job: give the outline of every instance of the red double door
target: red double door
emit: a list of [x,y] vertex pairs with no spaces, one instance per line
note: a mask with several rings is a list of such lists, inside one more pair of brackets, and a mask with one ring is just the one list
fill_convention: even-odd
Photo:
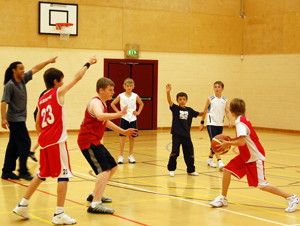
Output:
[[[135,83],[135,87],[133,90],[133,92],[137,93],[144,103],[144,107],[141,113],[138,117],[137,121],[139,130],[146,130],[157,129],[157,76],[158,60],[140,60],[118,59],[104,59],[104,77],[110,78],[115,84],[114,90],[115,92],[113,99],[117,97],[121,93],[125,91],[123,87],[124,81],[127,78],[132,78]],[[108,112],[114,112],[110,105],[112,101],[108,101]],[[113,120],[113,122],[118,125],[120,124],[120,119]],[[119,110],[120,108],[119,102],[117,106]]]

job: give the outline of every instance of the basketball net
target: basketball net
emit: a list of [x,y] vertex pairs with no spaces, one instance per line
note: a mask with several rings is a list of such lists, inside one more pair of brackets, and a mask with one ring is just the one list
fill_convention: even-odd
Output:
[[73,24],[69,23],[56,23],[56,30],[59,30],[60,32],[60,40],[69,41],[70,32],[71,32]]

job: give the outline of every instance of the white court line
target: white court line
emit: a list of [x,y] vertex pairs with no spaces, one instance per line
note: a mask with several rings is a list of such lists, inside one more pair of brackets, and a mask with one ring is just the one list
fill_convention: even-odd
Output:
[[[210,205],[205,204],[194,201],[168,195],[164,195],[160,193],[144,189],[129,185],[123,184],[122,183],[109,181],[111,183],[112,183],[124,186],[124,187],[128,187],[133,188],[137,190],[145,191],[150,193],[157,194],[169,197],[180,200],[189,202],[200,205],[212,208]],[[258,220],[267,222],[279,225],[286,226],[286,224],[281,224],[283,223],[276,222],[261,218],[237,212],[228,210],[223,208],[218,208],[218,210],[223,211],[229,212],[235,214],[251,218]],[[85,176],[91,177],[95,179],[97,178],[95,177],[90,175],[72,171],[74,173],[79,174]],[[295,225],[290,225],[293,226],[297,226]]]
[[294,156],[299,156],[300,158],[300,155],[298,154],[294,154],[284,153],[275,151],[272,151],[268,152],[268,154],[273,153],[282,155],[282,154]]

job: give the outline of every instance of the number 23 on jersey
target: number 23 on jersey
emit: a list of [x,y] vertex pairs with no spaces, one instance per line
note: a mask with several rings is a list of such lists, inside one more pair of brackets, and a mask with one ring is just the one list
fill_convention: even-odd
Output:
[[41,111],[42,121],[42,128],[43,128],[49,125],[49,124],[53,124],[55,120],[54,116],[52,112],[52,109],[51,105],[47,105],[47,107],[42,109]]

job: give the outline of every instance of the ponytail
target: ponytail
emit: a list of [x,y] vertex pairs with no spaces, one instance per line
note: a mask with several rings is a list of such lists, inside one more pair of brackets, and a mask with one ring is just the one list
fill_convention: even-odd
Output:
[[16,81],[13,75],[13,70],[11,69],[16,69],[18,64],[22,64],[21,62],[17,61],[12,63],[11,63],[9,67],[7,69],[5,73],[4,82],[4,86],[9,80],[13,79],[12,80],[16,85]]

